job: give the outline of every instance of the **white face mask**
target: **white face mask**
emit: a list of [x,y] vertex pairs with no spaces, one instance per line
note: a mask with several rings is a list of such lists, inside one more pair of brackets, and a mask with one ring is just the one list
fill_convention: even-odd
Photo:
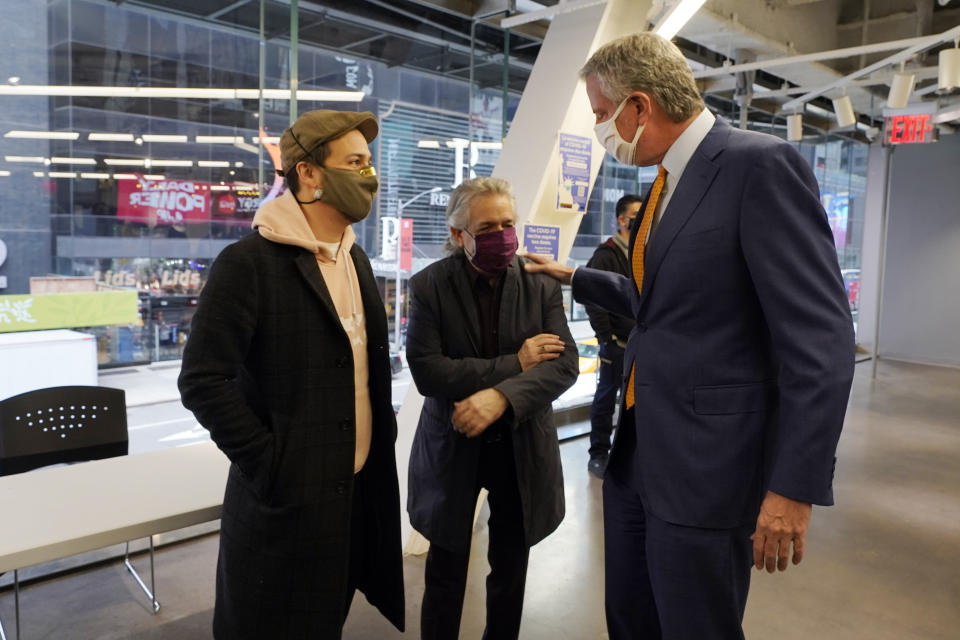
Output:
[[639,125],[632,141],[628,142],[621,137],[616,127],[615,121],[629,100],[629,95],[620,104],[612,116],[605,121],[595,124],[595,135],[607,151],[622,163],[630,165],[634,164],[636,145],[645,125]]

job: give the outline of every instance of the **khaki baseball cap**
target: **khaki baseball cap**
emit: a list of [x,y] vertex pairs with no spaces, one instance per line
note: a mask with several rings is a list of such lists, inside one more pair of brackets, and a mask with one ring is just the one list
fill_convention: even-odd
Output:
[[280,143],[282,171],[284,175],[322,144],[340,137],[350,131],[356,129],[362,133],[369,144],[379,133],[379,127],[375,117],[370,111],[358,112],[327,110],[314,110],[303,113],[294,124],[283,132]]

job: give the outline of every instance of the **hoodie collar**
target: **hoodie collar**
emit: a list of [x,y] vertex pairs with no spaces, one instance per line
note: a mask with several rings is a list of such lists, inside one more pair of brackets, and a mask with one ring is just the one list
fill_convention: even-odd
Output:
[[325,262],[335,262],[340,253],[349,252],[355,242],[356,237],[351,225],[347,226],[338,246],[334,243],[321,242],[315,237],[302,210],[291,192],[287,190],[279,197],[265,203],[257,211],[252,222],[252,227],[258,231],[262,237],[272,242],[300,247],[316,255],[318,260]]

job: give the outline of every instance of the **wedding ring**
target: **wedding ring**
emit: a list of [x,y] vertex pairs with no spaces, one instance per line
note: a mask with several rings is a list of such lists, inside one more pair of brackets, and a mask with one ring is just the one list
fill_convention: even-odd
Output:
[[540,351],[541,353],[545,352],[545,347],[544,345],[540,345]]

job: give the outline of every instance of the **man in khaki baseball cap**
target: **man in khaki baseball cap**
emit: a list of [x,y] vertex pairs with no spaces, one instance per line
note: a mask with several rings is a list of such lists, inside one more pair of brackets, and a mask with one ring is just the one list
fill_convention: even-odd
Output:
[[386,315],[369,259],[358,245],[351,225],[367,216],[378,185],[368,144],[379,130],[373,114],[320,110],[304,113],[281,137],[282,168],[289,190],[260,206],[252,222],[256,231],[225,248],[215,261],[203,289],[185,350],[179,383],[183,401],[232,463],[224,498],[213,627],[215,639],[308,638],[339,639],[355,590],[360,590],[399,630],[404,628],[404,614],[399,495],[394,448],[396,428],[390,395],[391,376]]

